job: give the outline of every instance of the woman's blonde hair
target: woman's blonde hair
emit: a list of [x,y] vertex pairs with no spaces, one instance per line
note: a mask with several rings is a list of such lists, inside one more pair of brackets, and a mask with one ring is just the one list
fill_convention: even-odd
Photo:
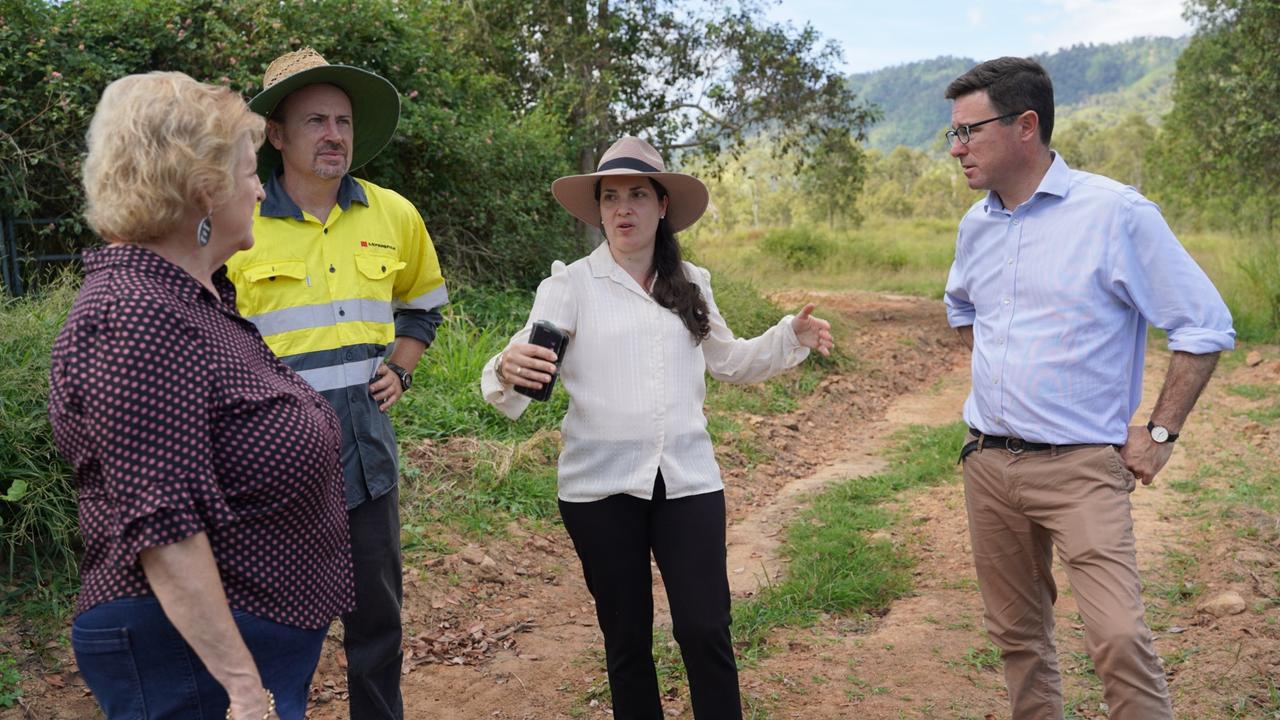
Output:
[[182,216],[195,206],[202,214],[226,200],[235,186],[241,143],[248,138],[255,148],[262,143],[265,119],[249,110],[243,98],[228,88],[201,83],[180,72],[154,72],[123,77],[110,84],[103,92],[87,133],[88,153],[82,169],[87,202],[85,216],[90,226],[103,238],[139,244],[152,241],[174,230]]

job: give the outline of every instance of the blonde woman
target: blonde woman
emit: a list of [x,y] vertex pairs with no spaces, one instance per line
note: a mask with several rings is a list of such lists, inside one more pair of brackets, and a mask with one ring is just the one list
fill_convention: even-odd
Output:
[[85,555],[81,567],[82,586],[71,638],[80,671],[108,718],[301,718],[326,630],[334,617],[353,606],[351,562],[338,452],[341,437],[330,405],[274,357],[252,325],[239,316],[223,263],[234,253],[252,246],[252,214],[264,191],[256,174],[256,148],[262,142],[264,122],[230,89],[201,84],[178,72],[123,77],[106,88],[90,125],[84,173],[88,221],[107,246],[84,252],[85,282],[54,345],[49,409],[55,440],[75,471]]
[[653,606],[650,554],[657,561],[669,598],[676,638],[687,670],[693,715],[700,720],[741,718],[737,673],[730,636],[730,599],[726,568],[724,494],[703,411],[706,372],[726,382],[759,382],[802,362],[813,348],[826,355],[833,345],[828,322],[812,316],[812,304],[753,339],[736,339],[716,308],[707,271],[682,260],[675,233],[695,223],[708,204],[705,184],[688,174],[666,172],[657,151],[641,139],[624,137],[605,152],[595,173],[562,178],[552,185],[553,196],[574,216],[603,230],[606,241],[588,256],[567,266],[557,262],[538,290],[529,323],[485,369],[481,384],[486,399],[512,418],[520,416],[530,400],[515,388],[541,389],[556,369],[554,352],[528,342],[532,322],[549,321],[571,335],[559,372],[571,402],[562,427],[564,447],[559,460],[558,491],[562,518],[579,556],[604,638],[614,717],[623,720],[660,720],[663,716],[651,648]]

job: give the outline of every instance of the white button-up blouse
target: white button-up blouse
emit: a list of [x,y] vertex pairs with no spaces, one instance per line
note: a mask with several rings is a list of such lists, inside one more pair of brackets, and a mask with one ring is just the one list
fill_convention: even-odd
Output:
[[[550,276],[540,284],[528,322],[509,344],[527,342],[533,321],[550,321],[571,335],[561,366],[560,379],[571,400],[562,427],[563,448],[559,461],[558,496],[566,502],[590,502],[620,493],[651,500],[657,470],[662,469],[667,497],[676,498],[717,491],[724,488],[703,414],[706,372],[724,382],[747,383],[765,380],[805,360],[810,350],[799,343],[788,316],[756,339],[735,338],[712,299],[709,271],[686,262],[682,270],[700,288],[710,311],[710,335],[699,345],[675,313],[657,304],[613,258],[603,242],[593,253],[567,266],[557,260]],[[486,400],[514,420],[521,415],[531,400],[498,380],[495,355],[482,370],[481,389]]]

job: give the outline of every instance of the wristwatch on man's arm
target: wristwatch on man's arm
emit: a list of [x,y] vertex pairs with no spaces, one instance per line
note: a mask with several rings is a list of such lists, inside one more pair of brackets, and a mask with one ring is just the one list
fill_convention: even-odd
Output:
[[1146,427],[1154,443],[1161,444],[1172,443],[1178,439],[1179,434],[1170,432],[1165,426],[1154,424],[1154,421],[1149,421]]
[[389,370],[395,374],[399,378],[402,388],[402,392],[407,392],[411,387],[413,380],[412,372],[394,363],[387,361],[385,364]]

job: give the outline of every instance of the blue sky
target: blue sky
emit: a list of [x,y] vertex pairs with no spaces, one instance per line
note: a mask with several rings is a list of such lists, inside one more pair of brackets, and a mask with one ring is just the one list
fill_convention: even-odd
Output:
[[1025,55],[1048,52],[1077,43],[1108,43],[1145,35],[1174,36],[1188,34],[1193,28],[1182,17],[1182,0],[950,0],[905,0],[784,0],[767,11],[772,19],[800,25],[811,23],[825,37],[835,39],[843,45],[846,71],[856,73],[943,55],[963,56],[983,60],[1004,55]]

